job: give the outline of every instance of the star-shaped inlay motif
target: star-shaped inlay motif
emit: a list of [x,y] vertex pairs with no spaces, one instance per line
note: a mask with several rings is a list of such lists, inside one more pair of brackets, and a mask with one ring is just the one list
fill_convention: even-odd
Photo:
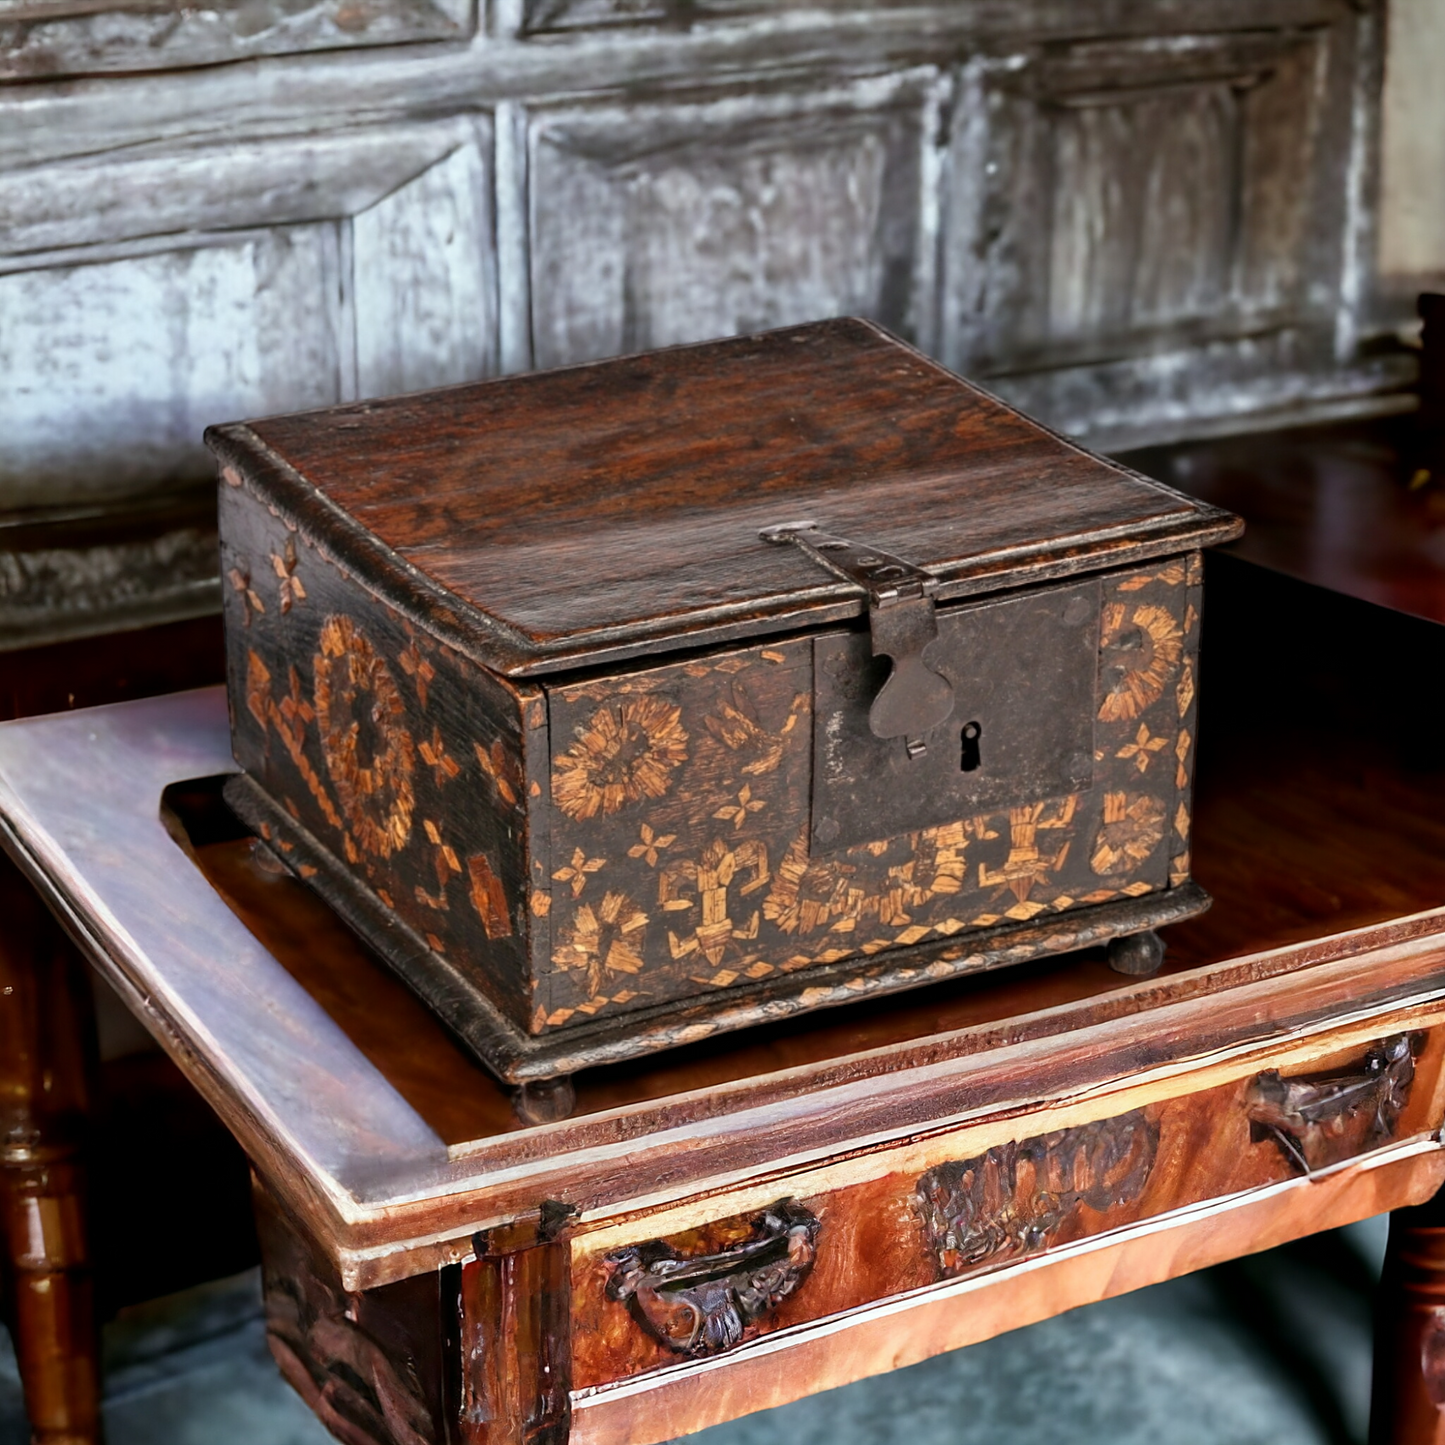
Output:
[[649,825],[642,824],[640,830],[640,841],[629,848],[628,856],[634,858],[644,857],[648,865],[655,868],[658,861],[659,851],[667,849],[675,840],[676,834],[657,836]]
[[765,802],[761,799],[753,799],[749,785],[745,785],[737,795],[737,803],[727,805],[715,811],[712,816],[717,819],[732,822],[735,828],[741,828],[750,814],[765,808]]
[[1155,754],[1168,746],[1168,740],[1163,737],[1150,735],[1147,725],[1141,723],[1134,740],[1118,750],[1115,756],[1126,761],[1132,759],[1137,769],[1142,773],[1146,771]]
[[574,898],[581,896],[586,884],[587,875],[595,872],[605,866],[606,859],[600,858],[587,859],[582,849],[575,849],[570,863],[552,874],[554,880],[570,884]]
[[289,612],[294,604],[305,599],[307,595],[300,578],[296,573],[297,565],[297,556],[294,537],[288,537],[282,554],[270,553],[270,560],[278,579],[280,602],[280,611],[284,614]]
[[251,587],[251,580],[249,572],[244,572],[237,568],[231,568],[227,575],[232,587],[242,596],[244,625],[249,629],[253,612],[259,615],[264,615],[266,610],[260,597]]

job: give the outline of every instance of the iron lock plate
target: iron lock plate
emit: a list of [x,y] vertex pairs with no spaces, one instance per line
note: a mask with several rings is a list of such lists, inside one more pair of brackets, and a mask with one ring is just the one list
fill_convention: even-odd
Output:
[[947,681],[955,701],[949,716],[921,732],[923,747],[911,753],[895,739],[879,738],[870,725],[870,714],[889,664],[875,655],[867,632],[834,632],[814,638],[814,720],[811,849],[816,855],[1082,791],[1092,786],[1098,686],[1101,591],[1097,580],[1085,580],[938,611],[937,638],[928,649],[928,663]]

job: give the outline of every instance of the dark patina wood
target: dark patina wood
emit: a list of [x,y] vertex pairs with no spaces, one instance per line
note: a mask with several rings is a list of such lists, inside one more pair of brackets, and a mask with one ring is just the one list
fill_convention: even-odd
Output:
[[[1238,534],[1238,521],[1067,443],[867,322],[842,320],[587,366],[210,430],[211,448],[337,562],[429,632],[496,671],[518,676],[853,618],[863,612],[857,588],[800,563],[790,550],[757,544],[758,530],[826,511],[828,528],[890,550],[938,575],[940,602],[1197,548]],[[256,557],[257,597],[271,598],[273,563]]]
[[452,1275],[420,1275],[371,1292],[347,1291],[330,1264],[286,1216],[261,1181],[254,1181],[255,1216],[263,1252],[263,1291],[268,1346],[284,1377],[335,1436],[350,1445],[429,1445],[447,1440],[450,1409],[445,1364],[456,1347],[454,1332],[448,1333],[447,1313],[454,1312],[456,1283]]
[[[1189,871],[1203,545],[1236,533],[1238,522],[1066,443],[864,322],[840,321],[479,386],[218,430],[234,746],[246,775],[230,786],[231,803],[505,1080],[525,1084],[814,1008],[1153,930],[1207,906]],[[1151,937],[1115,957],[1121,972],[1151,972],[1161,952]],[[522,1102],[528,1118],[556,1116],[566,1104],[558,1092]]]

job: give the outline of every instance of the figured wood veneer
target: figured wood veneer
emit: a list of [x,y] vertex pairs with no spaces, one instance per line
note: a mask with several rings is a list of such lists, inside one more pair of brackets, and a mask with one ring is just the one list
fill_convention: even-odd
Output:
[[[1374,1038],[1354,1030],[1167,1070],[1076,1100],[1058,1099],[1042,1108],[985,1115],[955,1130],[934,1132],[872,1156],[794,1171],[624,1224],[573,1227],[572,1233],[573,1381],[580,1390],[661,1368],[676,1361],[676,1349],[639,1324],[615,1298],[616,1261],[628,1251],[714,1254],[749,1228],[768,1191],[789,1190],[800,1208],[822,1221],[807,1281],[747,1328],[748,1339],[847,1314],[941,1281],[992,1271],[1082,1240],[1298,1177],[1306,1154],[1310,1174],[1434,1131],[1445,1116],[1443,1005],[1405,1019],[1435,1028],[1428,1038],[1381,1019]],[[1257,1127],[1259,1100],[1281,1082],[1309,1095],[1319,1106],[1309,1122],[1295,1120],[1299,1145],[1292,1155]],[[1321,1094],[1323,1079],[1363,1082],[1364,1087]],[[1375,1060],[1394,1059],[1396,1072],[1381,1081]]]

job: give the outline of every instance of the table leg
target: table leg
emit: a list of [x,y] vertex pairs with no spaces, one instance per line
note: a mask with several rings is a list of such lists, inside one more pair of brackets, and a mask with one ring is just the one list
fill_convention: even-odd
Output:
[[0,1237],[5,1249],[9,1317],[34,1441],[39,1445],[95,1445],[100,1440],[98,1344],[85,1224],[83,1144],[87,1117],[93,1025],[88,978],[82,961],[17,869],[0,854]]
[[461,1273],[461,1439],[464,1445],[565,1445],[570,1432],[570,1245],[561,1235],[566,1216],[547,1200],[537,1243],[512,1253],[492,1253],[493,1241],[484,1233],[476,1236],[476,1260],[463,1265]]
[[1370,1445],[1445,1445],[1445,1195],[1444,1191],[1422,1206],[1398,1210],[1391,1215],[1386,1258],[1377,1301]]

